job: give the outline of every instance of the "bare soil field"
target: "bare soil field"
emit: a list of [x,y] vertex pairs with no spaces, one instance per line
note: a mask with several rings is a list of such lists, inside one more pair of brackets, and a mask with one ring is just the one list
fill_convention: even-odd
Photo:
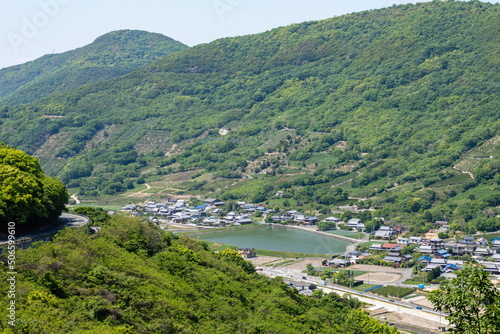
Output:
[[[283,266],[289,269],[298,271],[299,272],[305,271],[307,264],[311,264],[315,267],[319,267],[324,259],[325,258],[310,258],[300,259],[300,258],[290,262],[286,262]],[[247,259],[251,262],[257,267],[262,266],[271,266],[282,267],[279,263],[288,260],[294,260],[292,259],[284,259],[280,257],[262,256],[258,256],[253,258]]]
[[373,265],[361,264],[356,264],[351,266],[348,268],[353,270],[381,272],[390,273],[394,273],[401,274],[407,269],[401,268],[397,268],[382,266]]
[[357,280],[362,280],[366,283],[392,283],[397,281],[401,278],[401,274],[392,273],[377,272],[373,273],[369,273],[360,275],[355,278]]

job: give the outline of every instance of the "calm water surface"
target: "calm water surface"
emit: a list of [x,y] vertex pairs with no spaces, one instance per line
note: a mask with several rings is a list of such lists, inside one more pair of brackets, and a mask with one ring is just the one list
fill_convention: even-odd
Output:
[[262,227],[262,228],[211,233],[193,237],[197,238],[225,244],[235,245],[239,247],[245,247],[268,250],[318,254],[334,254],[344,252],[349,242],[344,241],[309,232],[285,228]]

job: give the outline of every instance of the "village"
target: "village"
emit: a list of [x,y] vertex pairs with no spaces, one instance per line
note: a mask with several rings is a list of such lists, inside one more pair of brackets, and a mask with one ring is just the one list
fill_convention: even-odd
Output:
[[[494,275],[500,275],[500,238],[494,238],[489,242],[482,236],[463,236],[459,238],[450,237],[444,239],[437,237],[443,233],[448,237],[449,225],[446,221],[435,221],[435,228],[423,235],[415,236],[406,231],[404,227],[382,225],[374,231],[367,232],[364,224],[360,219],[354,218],[344,221],[334,216],[329,216],[322,219],[304,214],[294,210],[279,212],[264,205],[241,202],[227,203],[214,197],[198,201],[197,205],[190,205],[187,200],[168,197],[164,203],[146,202],[142,205],[128,204],[120,210],[133,216],[148,216],[150,220],[161,225],[180,226],[203,229],[237,226],[258,223],[264,224],[271,223],[298,227],[321,233],[317,227],[322,222],[328,222],[331,229],[354,231],[365,235],[358,240],[350,240],[355,242],[355,247],[349,247],[346,252],[333,256],[326,264],[331,267],[344,268],[356,264],[369,264],[397,268],[408,268],[415,267],[422,272],[434,272],[436,277],[449,278],[455,277],[454,272],[461,269],[465,262],[478,262],[484,266],[484,270]],[[246,257],[252,257],[253,252],[249,255],[247,250],[242,249],[240,253]],[[354,210],[354,207],[343,207],[344,210]],[[333,237],[348,239],[340,236]]]

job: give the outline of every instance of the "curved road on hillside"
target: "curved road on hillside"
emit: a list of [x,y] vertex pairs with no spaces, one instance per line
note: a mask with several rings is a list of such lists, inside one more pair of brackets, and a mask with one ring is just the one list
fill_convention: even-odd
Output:
[[[58,220],[60,224],[59,226],[40,231],[34,234],[26,235],[17,235],[16,238],[17,241],[24,240],[32,238],[32,239],[36,239],[42,236],[45,237],[51,234],[55,234],[60,230],[66,227],[74,228],[82,226],[88,223],[89,219],[85,217],[73,214],[63,213],[59,216]],[[7,241],[7,239],[0,239],[0,243],[3,243]]]
[[58,221],[64,224],[64,227],[77,227],[82,226],[88,223],[89,219],[86,217],[81,216],[73,214],[65,213],[63,213],[59,216]]

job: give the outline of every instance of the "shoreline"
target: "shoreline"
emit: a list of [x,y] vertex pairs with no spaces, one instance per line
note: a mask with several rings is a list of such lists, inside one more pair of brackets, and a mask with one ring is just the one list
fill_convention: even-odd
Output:
[[[275,228],[281,228],[297,230],[312,233],[334,239],[335,239],[350,243],[346,247],[345,252],[351,251],[355,249],[356,245],[357,245],[363,241],[351,238],[344,236],[334,234],[321,231],[317,231],[315,227],[306,227],[294,226],[278,224],[270,223],[272,224],[265,224],[259,225],[231,227],[227,228],[208,229],[204,229],[191,232],[186,232],[182,235],[192,238],[196,236],[207,234],[211,234],[219,232],[255,229],[264,228],[268,227]],[[231,246],[237,246],[236,244]],[[320,256],[322,254],[317,254]]]

